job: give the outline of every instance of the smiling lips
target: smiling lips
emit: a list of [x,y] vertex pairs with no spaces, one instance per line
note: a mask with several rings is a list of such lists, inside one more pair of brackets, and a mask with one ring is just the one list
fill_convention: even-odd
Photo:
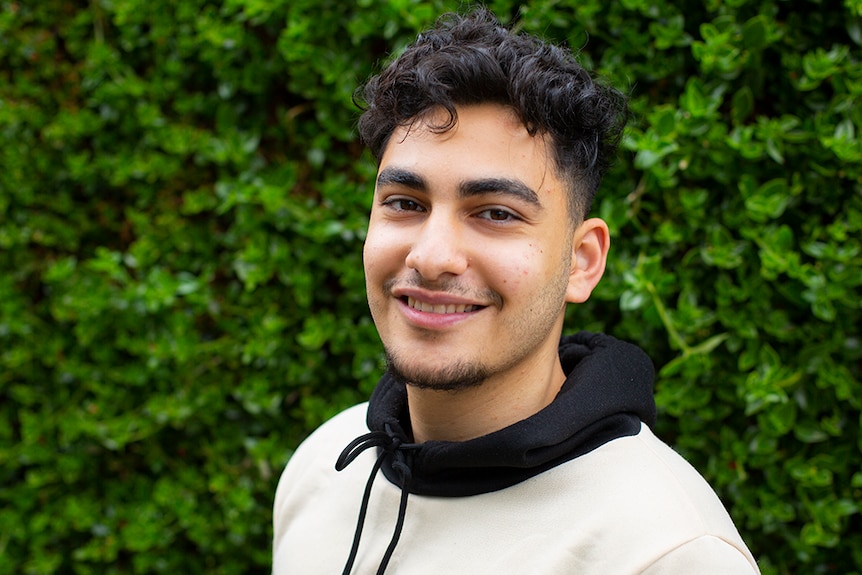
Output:
[[420,301],[412,297],[408,296],[406,300],[409,307],[422,312],[440,314],[466,313],[476,311],[482,308],[483,306],[463,304],[441,304],[435,305]]

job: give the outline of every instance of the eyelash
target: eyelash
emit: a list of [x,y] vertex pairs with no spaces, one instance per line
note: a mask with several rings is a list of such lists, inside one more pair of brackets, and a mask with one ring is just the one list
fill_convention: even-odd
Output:
[[[416,201],[408,198],[390,198],[380,203],[384,206],[389,207],[397,211],[403,212],[416,211],[425,211],[424,207]],[[404,207],[404,204],[411,204],[413,208],[408,208]]]

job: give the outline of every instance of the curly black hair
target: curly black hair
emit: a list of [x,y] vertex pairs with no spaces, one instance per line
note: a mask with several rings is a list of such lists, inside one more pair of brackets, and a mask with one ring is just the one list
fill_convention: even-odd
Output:
[[515,32],[505,27],[486,9],[480,8],[465,15],[445,14],[381,72],[357,90],[355,98],[363,112],[359,120],[360,137],[378,161],[395,129],[423,119],[433,110],[442,108],[448,112],[448,121],[432,128],[445,133],[457,123],[456,107],[484,103],[497,103],[512,108],[531,135],[549,136],[558,174],[570,186],[569,211],[573,220],[580,221],[586,216],[602,178],[614,156],[628,116],[627,99],[620,91],[597,82],[577,61],[570,50],[547,43],[533,36]]

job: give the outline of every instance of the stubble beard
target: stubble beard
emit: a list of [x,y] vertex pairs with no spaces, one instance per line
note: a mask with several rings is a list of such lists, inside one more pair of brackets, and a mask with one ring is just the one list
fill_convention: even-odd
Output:
[[458,362],[441,369],[431,370],[412,369],[387,350],[386,355],[387,372],[396,381],[404,385],[408,385],[418,389],[441,391],[456,392],[478,387],[490,377],[491,371],[484,365],[476,363]]

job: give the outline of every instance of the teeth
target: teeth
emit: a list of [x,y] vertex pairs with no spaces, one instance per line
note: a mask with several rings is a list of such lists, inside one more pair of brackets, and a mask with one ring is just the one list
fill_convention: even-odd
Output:
[[472,312],[476,310],[478,306],[462,304],[434,305],[416,300],[412,297],[408,297],[407,302],[408,306],[417,310],[428,313],[446,314]]

